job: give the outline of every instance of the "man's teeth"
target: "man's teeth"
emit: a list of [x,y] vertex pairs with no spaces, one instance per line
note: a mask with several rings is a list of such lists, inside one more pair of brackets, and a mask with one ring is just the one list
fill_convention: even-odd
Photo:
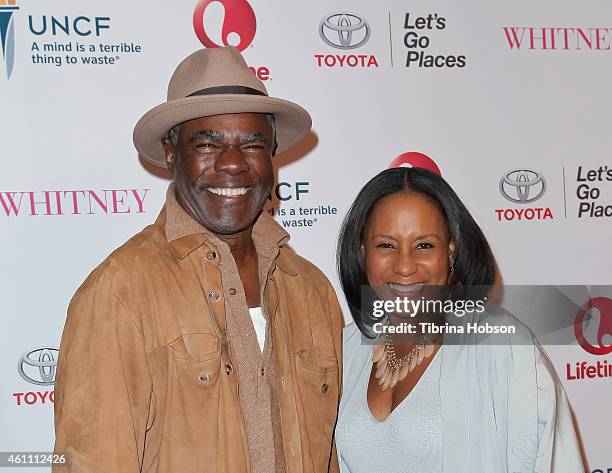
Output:
[[389,283],[388,286],[394,291],[408,294],[413,292],[417,292],[419,290],[423,287],[423,283],[409,285],[405,285]]
[[215,194],[223,196],[238,196],[246,194],[250,188],[245,187],[233,188],[213,188],[209,187],[207,190]]

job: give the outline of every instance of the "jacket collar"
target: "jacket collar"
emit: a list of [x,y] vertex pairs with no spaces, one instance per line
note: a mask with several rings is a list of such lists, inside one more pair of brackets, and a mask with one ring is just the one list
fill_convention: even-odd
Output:
[[[165,204],[156,220],[156,224],[164,228],[166,238],[169,243],[173,253],[177,259],[183,259],[192,252],[206,243],[213,248],[226,244],[190,216],[181,206],[176,199],[172,182],[167,189]],[[264,210],[253,224],[252,237],[259,255],[273,259],[282,271],[291,275],[298,275],[294,266],[279,249],[289,241],[290,235]]]

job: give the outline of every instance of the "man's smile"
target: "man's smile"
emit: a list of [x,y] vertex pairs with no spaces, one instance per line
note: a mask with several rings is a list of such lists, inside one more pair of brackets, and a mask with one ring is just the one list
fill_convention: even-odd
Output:
[[226,197],[238,197],[244,195],[252,189],[249,187],[207,187],[206,190],[214,194]]

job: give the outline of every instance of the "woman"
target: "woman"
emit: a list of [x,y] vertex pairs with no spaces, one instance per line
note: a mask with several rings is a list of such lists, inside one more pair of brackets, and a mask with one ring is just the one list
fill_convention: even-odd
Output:
[[484,235],[451,187],[439,176],[427,170],[415,168],[397,168],[384,171],[375,177],[361,190],[343,223],[338,248],[338,265],[342,286],[355,322],[344,329],[344,368],[343,393],[335,435],[341,472],[360,473],[446,472],[451,473],[584,472],[583,466],[567,400],[553,367],[531,332],[508,313],[490,304],[459,318],[452,313],[440,318],[440,312],[411,314],[393,311],[387,314],[387,327],[411,323],[416,326],[425,316],[437,327],[444,326],[452,319],[495,326],[511,325],[518,328],[518,334],[504,339],[507,343],[484,342],[471,335],[447,335],[422,331],[407,335],[378,335],[378,346],[363,342],[375,336],[379,314],[375,315],[364,287],[372,287],[377,299],[422,299],[428,288],[450,286],[456,288],[478,288],[468,298],[485,300],[479,289],[491,287],[495,278],[495,265],[492,253]]

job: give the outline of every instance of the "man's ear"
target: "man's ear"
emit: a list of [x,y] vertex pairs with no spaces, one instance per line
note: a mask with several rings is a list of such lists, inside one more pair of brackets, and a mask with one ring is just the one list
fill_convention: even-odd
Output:
[[161,143],[164,149],[166,163],[169,170],[172,171],[176,160],[176,153],[175,148],[167,137],[161,139]]

